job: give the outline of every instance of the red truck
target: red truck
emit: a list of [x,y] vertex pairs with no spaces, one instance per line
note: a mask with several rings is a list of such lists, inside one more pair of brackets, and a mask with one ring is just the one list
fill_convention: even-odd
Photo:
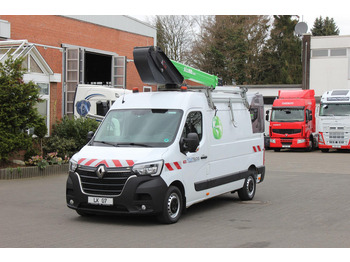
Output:
[[[314,90],[279,90],[278,98],[274,100],[271,112],[269,131],[270,139],[269,147],[277,151],[283,148],[294,149],[292,148],[299,149],[303,148],[307,151],[310,151],[317,147],[317,139],[315,115],[315,111],[316,103],[314,95],[315,94]],[[266,111],[266,120],[269,120],[269,115],[270,111]]]

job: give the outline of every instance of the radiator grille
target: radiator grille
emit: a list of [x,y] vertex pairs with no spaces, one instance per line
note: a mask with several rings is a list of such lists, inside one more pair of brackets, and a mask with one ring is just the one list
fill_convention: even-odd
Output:
[[106,172],[103,177],[104,178],[99,178],[96,173],[97,168],[93,167],[94,168],[86,167],[81,167],[76,171],[80,178],[81,187],[84,193],[94,195],[109,196],[113,196],[120,195],[124,187],[126,182],[130,177],[135,174],[128,168],[106,168]]
[[279,134],[296,134],[301,133],[301,129],[273,129],[272,132]]

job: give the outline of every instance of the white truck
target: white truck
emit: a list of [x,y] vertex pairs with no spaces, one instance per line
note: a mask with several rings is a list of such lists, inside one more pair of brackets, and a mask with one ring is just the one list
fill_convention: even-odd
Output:
[[79,84],[77,87],[74,102],[74,117],[87,117],[101,121],[117,98],[132,91],[120,88],[115,88],[104,86],[83,84]]
[[[182,82],[181,74],[169,64],[170,62],[161,50],[150,47],[134,48],[134,60],[142,80],[148,84],[165,84],[163,91],[148,93],[136,93],[128,94],[115,102],[105,117],[95,134],[91,134],[87,145],[71,158],[67,183],[66,199],[68,207],[76,210],[79,215],[86,215],[100,213],[131,214],[155,214],[163,223],[174,223],[178,221],[183,210],[198,202],[229,192],[237,192],[241,200],[252,200],[256,191],[256,184],[262,182],[265,174],[263,129],[253,127],[251,115],[245,91],[237,87],[197,88],[179,88]],[[261,123],[264,117],[261,113]]]
[[327,152],[331,149],[350,149],[350,90],[343,89],[337,90],[328,91],[323,94],[321,98],[319,111],[319,115],[317,119],[317,126],[319,134],[318,137],[319,141],[319,147],[322,152]]

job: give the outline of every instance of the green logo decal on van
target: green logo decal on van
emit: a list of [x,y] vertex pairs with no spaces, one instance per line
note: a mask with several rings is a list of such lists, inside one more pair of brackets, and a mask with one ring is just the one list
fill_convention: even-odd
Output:
[[222,124],[218,116],[214,116],[212,121],[212,125],[213,135],[215,139],[221,139],[221,138],[223,134],[223,129]]

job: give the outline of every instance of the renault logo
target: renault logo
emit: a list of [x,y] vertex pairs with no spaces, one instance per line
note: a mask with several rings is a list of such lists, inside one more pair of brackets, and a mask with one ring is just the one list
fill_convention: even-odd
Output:
[[104,165],[100,165],[96,171],[97,172],[95,172],[98,178],[101,179],[102,179],[106,172],[105,167]]

